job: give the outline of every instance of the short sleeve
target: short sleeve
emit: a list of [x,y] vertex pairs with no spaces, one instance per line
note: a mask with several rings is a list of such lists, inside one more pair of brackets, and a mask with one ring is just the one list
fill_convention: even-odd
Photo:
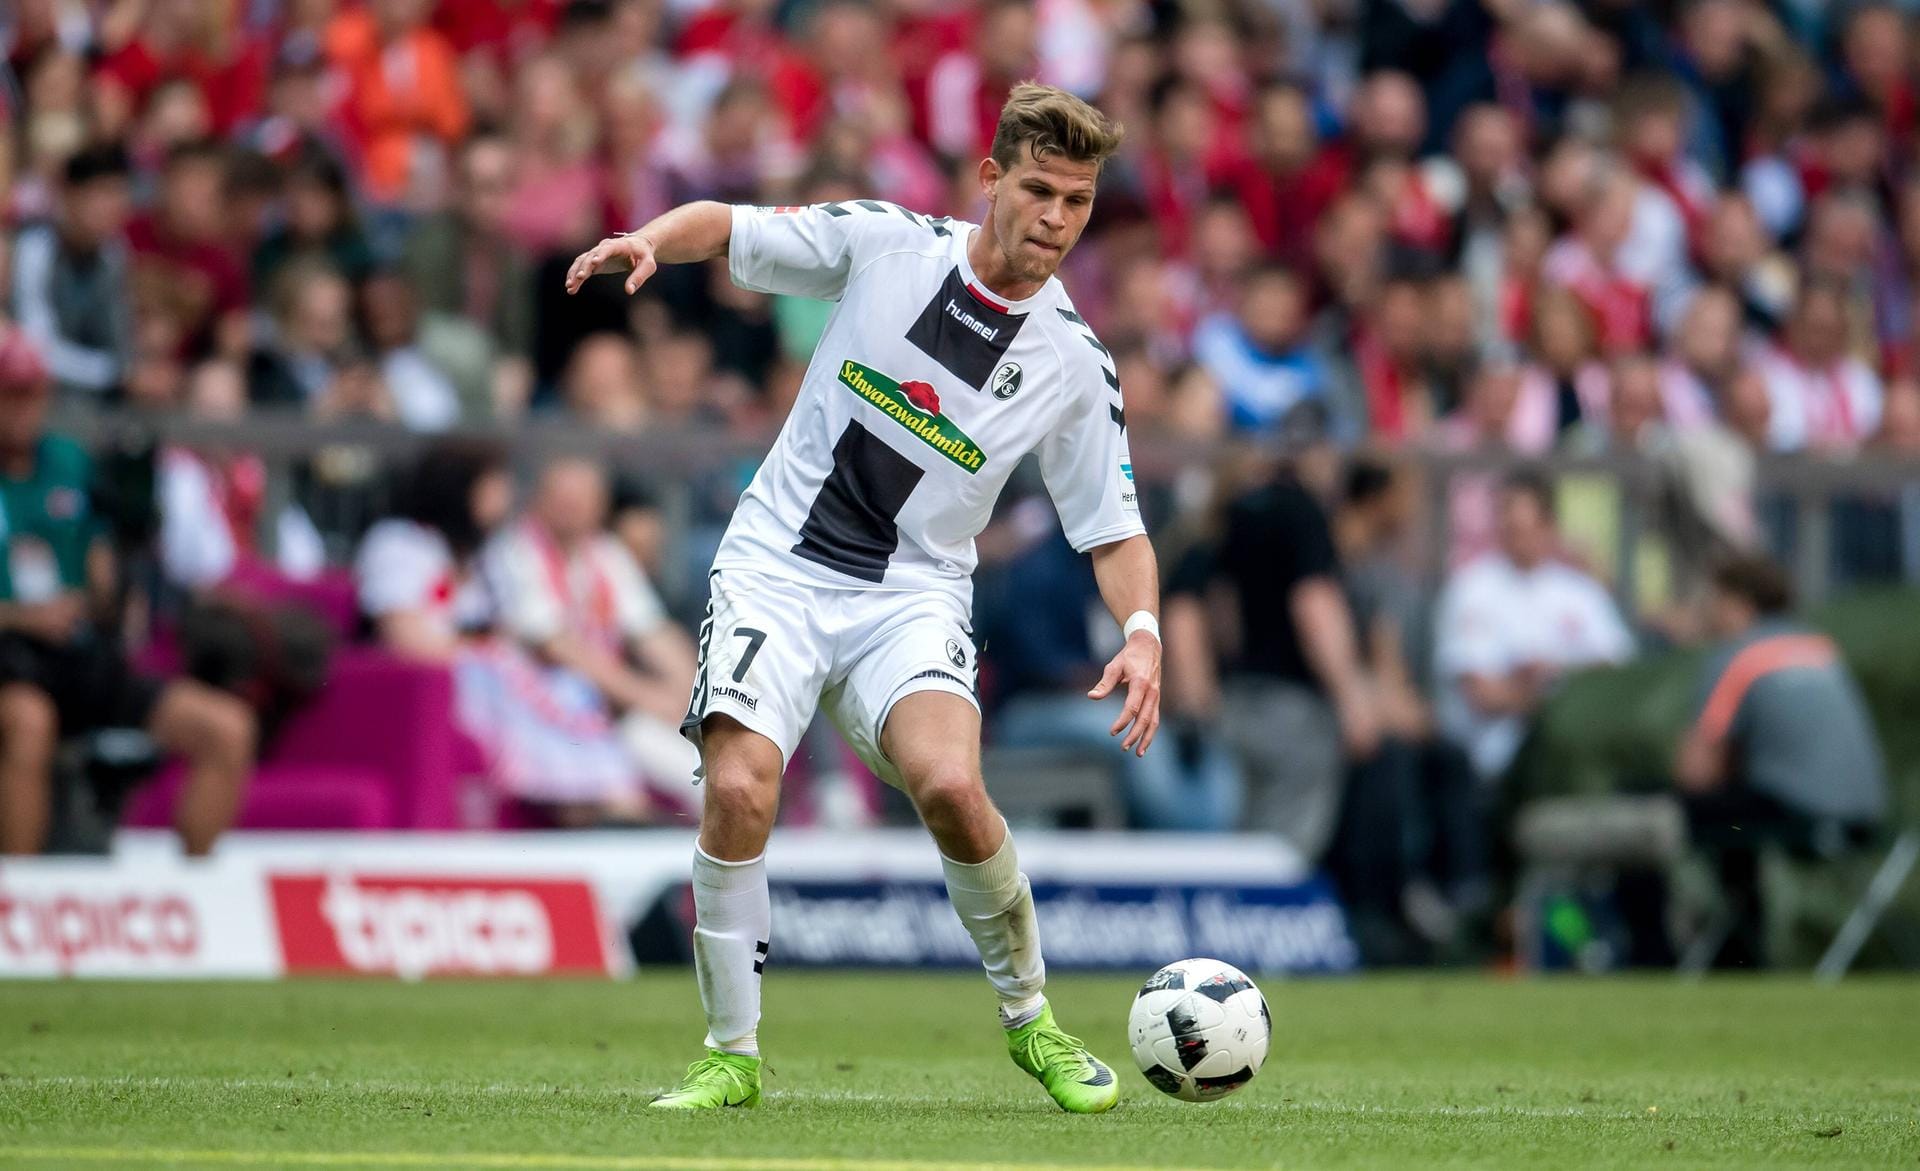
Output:
[[364,538],[355,562],[356,586],[361,610],[375,619],[399,612],[424,608],[434,603],[436,590],[449,579],[451,564],[443,548],[425,531],[403,521],[388,520],[375,525]]
[[[1068,540],[1078,553],[1144,533],[1132,463],[1125,432],[1125,419],[1120,389],[1093,371],[1106,369],[1089,362],[1085,367],[1069,367],[1067,377],[1084,376],[1085,384],[1069,395],[1069,405],[1052,432],[1037,447],[1042,474]],[[1097,379],[1097,390],[1089,391]]]
[[838,301],[853,271],[855,249],[866,226],[881,214],[832,203],[795,207],[733,206],[729,249],[729,272],[735,284],[754,291]]
[[606,537],[599,542],[596,552],[599,566],[605,574],[613,596],[617,624],[622,635],[627,638],[644,637],[666,621],[665,608],[644,572],[629,551],[614,538]]

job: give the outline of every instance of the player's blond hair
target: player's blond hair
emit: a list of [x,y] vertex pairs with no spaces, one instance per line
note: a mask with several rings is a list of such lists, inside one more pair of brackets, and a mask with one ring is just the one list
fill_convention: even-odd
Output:
[[1005,170],[1020,161],[1022,144],[1029,144],[1036,161],[1056,153],[1073,162],[1091,162],[1099,166],[1119,148],[1125,130],[1084,100],[1062,89],[1029,81],[1016,85],[1002,109],[991,147],[990,156]]

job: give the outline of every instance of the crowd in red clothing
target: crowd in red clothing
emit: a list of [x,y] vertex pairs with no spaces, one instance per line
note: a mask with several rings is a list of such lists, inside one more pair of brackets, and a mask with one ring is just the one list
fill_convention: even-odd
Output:
[[1915,130],[1911,21],[1892,4],[1769,7],[1757,1],[1374,0],[1358,5],[1031,0],[941,4],[888,0],[18,0],[1,19],[6,312],[42,341],[64,393],[189,409],[201,384],[241,382],[251,403],[392,419],[424,430],[554,408],[618,430],[696,421],[755,426],[780,414],[824,312],[733,289],[718,271],[670,274],[636,305],[609,290],[565,301],[558,274],[580,247],[694,197],[779,203],[868,196],[967,219],[979,209],[975,168],[1010,85],[1031,76],[1083,93],[1128,127],[1127,145],[1106,171],[1094,225],[1064,275],[1120,365],[1131,419],[1198,438],[1271,429],[1308,404],[1344,442],[1635,450],[1679,433],[1714,434],[1744,449],[1920,452],[1920,181],[1910,176]]

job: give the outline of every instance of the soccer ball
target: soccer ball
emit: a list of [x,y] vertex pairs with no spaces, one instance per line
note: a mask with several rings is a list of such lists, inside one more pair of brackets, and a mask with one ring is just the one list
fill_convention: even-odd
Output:
[[1203,1102],[1223,1098],[1248,1083],[1261,1068],[1269,1047],[1271,1020],[1265,999],[1245,974],[1218,960],[1197,958],[1176,962],[1160,969],[1143,985],[1130,1010],[1129,1035],[1133,1056],[1146,1079],[1162,1092],[1184,1101]]

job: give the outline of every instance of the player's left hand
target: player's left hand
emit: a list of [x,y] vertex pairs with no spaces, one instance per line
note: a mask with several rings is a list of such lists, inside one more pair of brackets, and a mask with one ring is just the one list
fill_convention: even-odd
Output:
[[1154,738],[1160,723],[1161,675],[1161,642],[1150,633],[1137,630],[1106,668],[1099,682],[1088,694],[1091,700],[1105,699],[1121,682],[1126,684],[1126,704],[1110,731],[1111,736],[1128,730],[1121,747],[1143,757]]

